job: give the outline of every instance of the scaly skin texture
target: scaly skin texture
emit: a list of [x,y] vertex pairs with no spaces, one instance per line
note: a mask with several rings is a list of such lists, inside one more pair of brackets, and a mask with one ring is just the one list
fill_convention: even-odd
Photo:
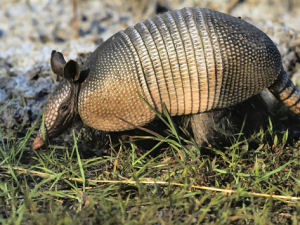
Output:
[[[164,104],[172,116],[192,114],[229,107],[245,100],[268,88],[295,114],[300,115],[300,92],[295,88],[283,69],[280,55],[274,43],[261,31],[241,19],[208,9],[192,8],[184,8],[159,15],[130,27],[123,31],[118,32],[96,49],[89,58],[81,70],[78,63],[72,60],[66,61],[61,53],[53,51],[51,57],[51,67],[53,71],[67,82],[61,86],[50,100],[44,114],[46,138],[51,139],[63,131],[67,125],[71,123],[73,116],[78,113],[85,124],[96,129],[107,131],[117,131],[126,130],[145,125],[154,119],[155,114],[151,107],[162,113]],[[41,125],[40,134],[34,141],[33,148],[37,149],[44,144]]]
[[300,91],[296,88],[292,82],[288,77],[286,73],[282,67],[281,73],[278,78],[273,85],[269,88],[272,93],[280,100],[284,103],[284,105],[297,115],[300,115]]
[[242,20],[213,10],[196,8],[185,8],[159,15],[117,33],[99,47],[92,55],[88,61],[87,66],[90,70],[89,77],[82,83],[79,96],[78,111],[84,123],[99,130],[116,131],[131,129],[135,126],[141,126],[151,121],[155,116],[154,112],[142,101],[141,96],[158,111],[162,113],[162,107],[164,103],[171,115],[179,115],[197,113],[230,106],[245,100],[273,84],[281,70],[281,57],[275,45],[262,31]]

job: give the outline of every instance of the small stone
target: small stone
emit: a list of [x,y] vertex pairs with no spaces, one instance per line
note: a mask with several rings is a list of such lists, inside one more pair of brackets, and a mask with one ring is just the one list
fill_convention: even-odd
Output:
[[5,102],[7,100],[8,96],[5,90],[1,89],[0,90],[0,104]]
[[2,38],[3,37],[5,33],[4,30],[0,29],[0,38]]

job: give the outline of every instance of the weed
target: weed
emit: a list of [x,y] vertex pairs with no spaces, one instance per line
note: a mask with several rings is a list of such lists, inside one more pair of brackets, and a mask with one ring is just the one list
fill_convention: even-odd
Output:
[[[5,134],[0,130],[0,223],[5,224],[164,224],[278,224],[297,224],[299,220],[300,198],[299,164],[300,142],[289,138],[289,131],[277,132],[270,120],[268,129],[260,131],[247,138],[240,133],[232,137],[233,143],[229,146],[200,148],[192,141],[181,136],[168,113],[164,112],[165,116],[161,118],[167,127],[167,135],[163,136],[152,133],[127,140],[118,140],[98,149],[104,152],[100,157],[93,155],[86,156],[79,147],[80,137],[73,130],[73,144],[66,146],[49,145],[46,150],[32,151],[30,145],[33,128],[29,129],[23,138],[16,139],[13,132]],[[155,141],[151,147],[143,149],[136,143],[149,140]]]

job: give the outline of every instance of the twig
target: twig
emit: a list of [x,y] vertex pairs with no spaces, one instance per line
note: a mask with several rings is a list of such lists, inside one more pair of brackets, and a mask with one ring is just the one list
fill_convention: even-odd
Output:
[[230,0],[226,7],[226,12],[229,13],[233,10],[234,6],[235,8],[240,2],[241,4],[241,0]]
[[73,18],[72,24],[74,33],[74,37],[77,38],[79,37],[78,28],[78,22],[79,24],[78,17],[78,12],[77,14],[78,8],[78,0],[72,0],[72,12],[73,16],[72,20]]
[[[268,198],[281,199],[295,201],[300,201],[300,197],[289,196],[281,195],[276,195],[260,193],[252,192],[245,192],[243,191],[239,193],[241,194],[241,196],[265,197]],[[40,172],[32,170],[16,167],[11,167],[7,165],[1,165],[0,168],[5,169],[12,169],[16,171],[20,174],[24,173],[33,175],[45,178],[48,178],[54,176],[54,175],[48,173]],[[172,185],[171,186],[183,187],[187,185],[179,183],[165,181],[155,180],[151,178],[141,178],[138,182],[140,184],[165,185],[164,186]],[[126,180],[100,180],[86,179],[85,181],[90,183],[103,184],[135,184],[138,183],[134,180],[124,179]],[[191,189],[201,190],[205,190],[219,192],[230,194],[238,193],[240,191],[229,189],[224,189],[213,187],[202,186],[196,185],[192,185],[188,187]],[[71,177],[62,177],[65,179],[78,182],[83,183],[83,179],[79,178]],[[86,189],[90,189],[92,188],[88,188]]]

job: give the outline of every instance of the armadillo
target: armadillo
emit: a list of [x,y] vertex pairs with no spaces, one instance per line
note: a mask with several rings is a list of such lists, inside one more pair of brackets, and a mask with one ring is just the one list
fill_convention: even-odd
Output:
[[171,116],[193,114],[229,107],[245,100],[267,88],[295,114],[300,116],[300,91],[296,89],[284,70],[282,65],[280,53],[270,38],[257,28],[241,19],[209,9],[195,7],[171,11],[156,16],[139,23],[115,34],[96,49],[81,68],[75,60],[66,61],[61,53],[53,51],[51,58],[51,65],[53,72],[64,78],[49,101],[43,115],[44,122],[41,126],[39,133],[33,144],[34,149],[41,147],[45,141],[60,134],[71,122],[75,115],[79,115],[84,124],[96,129],[106,131],[120,131],[132,129],[147,124],[155,118],[155,110],[161,113],[165,107]]

